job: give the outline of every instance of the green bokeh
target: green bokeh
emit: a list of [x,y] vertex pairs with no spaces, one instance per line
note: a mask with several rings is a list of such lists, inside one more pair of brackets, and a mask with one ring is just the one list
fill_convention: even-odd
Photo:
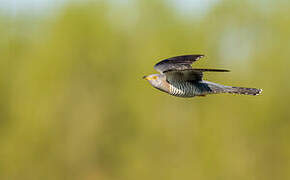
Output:
[[[275,3],[263,1],[220,1],[202,16],[192,16],[185,17],[165,1],[138,1],[133,3],[116,5],[106,2],[67,3],[57,11],[40,17],[2,14],[0,18],[0,148],[0,180],[7,180],[52,180],[74,179],[79,180],[177,179],[222,180],[256,180],[290,179],[290,113],[289,109],[290,91],[289,71],[290,63],[290,4],[280,0]],[[161,59],[177,55],[203,52],[207,57],[196,63],[196,67],[222,68],[231,69],[231,73],[209,73],[204,76],[207,80],[227,85],[263,88],[263,95],[255,97],[225,94],[188,99],[172,97],[152,88],[142,77],[154,72],[153,65]]]

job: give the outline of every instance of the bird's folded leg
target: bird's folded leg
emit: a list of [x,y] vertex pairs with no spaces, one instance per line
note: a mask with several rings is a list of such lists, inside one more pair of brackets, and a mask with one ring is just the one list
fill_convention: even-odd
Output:
[[200,95],[197,96],[201,97],[206,97],[206,95],[204,94]]

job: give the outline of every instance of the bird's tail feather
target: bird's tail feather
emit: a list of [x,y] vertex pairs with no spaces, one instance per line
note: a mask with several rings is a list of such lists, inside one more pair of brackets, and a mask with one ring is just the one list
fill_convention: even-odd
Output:
[[239,94],[248,95],[259,95],[262,91],[262,89],[251,88],[237,87],[227,87],[226,90],[227,93]]
[[259,95],[262,91],[262,89],[250,88],[239,87],[225,86],[218,84],[210,82],[206,82],[206,83],[211,91],[211,93],[215,93],[213,94],[220,93],[230,93],[235,94],[252,95]]

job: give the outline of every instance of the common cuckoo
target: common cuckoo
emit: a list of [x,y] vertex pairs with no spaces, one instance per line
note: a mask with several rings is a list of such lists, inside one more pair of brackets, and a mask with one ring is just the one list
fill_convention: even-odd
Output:
[[183,97],[205,96],[209,94],[228,93],[238,94],[253,95],[257,95],[261,93],[262,89],[238,87],[227,86],[203,80],[203,72],[229,72],[229,70],[219,69],[200,69],[192,68],[191,64],[205,56],[203,55],[186,55],[182,56],[178,56],[166,59],[159,62],[153,67],[161,74],[154,74],[142,77],[145,79],[155,88],[162,91],[174,96]]

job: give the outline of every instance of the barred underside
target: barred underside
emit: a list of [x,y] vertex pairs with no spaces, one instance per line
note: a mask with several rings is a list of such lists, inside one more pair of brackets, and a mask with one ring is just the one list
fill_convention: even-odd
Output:
[[262,90],[260,90],[262,89],[237,87],[225,86],[218,84],[206,81],[203,81],[199,82],[171,82],[169,88],[169,94],[170,94],[174,96],[185,97],[189,97],[200,96],[209,94],[230,93],[235,94],[252,95],[256,95],[260,94]]
[[204,84],[199,83],[185,82],[171,82],[169,88],[169,94],[176,96],[183,97],[193,97],[198,95],[202,95],[209,94],[207,93],[211,90]]

